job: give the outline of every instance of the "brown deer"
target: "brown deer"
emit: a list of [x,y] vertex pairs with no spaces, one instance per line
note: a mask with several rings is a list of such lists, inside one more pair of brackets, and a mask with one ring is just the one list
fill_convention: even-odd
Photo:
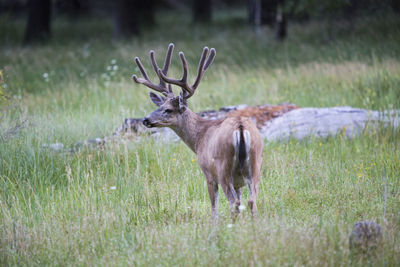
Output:
[[[211,205],[213,218],[218,218],[218,184],[220,184],[229,202],[230,208],[233,215],[238,214],[240,209],[242,187],[247,184],[250,190],[248,204],[253,216],[257,212],[256,202],[262,161],[263,143],[259,131],[250,119],[238,116],[217,120],[206,120],[202,118],[188,108],[187,101],[195,92],[205,72],[212,62],[216,54],[215,49],[205,47],[200,59],[197,76],[192,86],[188,84],[188,65],[183,52],[178,53],[183,65],[183,75],[180,80],[167,77],[174,45],[170,44],[167,51],[163,69],[159,68],[155,60],[154,51],[150,51],[150,57],[154,70],[159,78],[159,84],[152,83],[138,57],[134,58],[143,78],[139,78],[134,74],[132,78],[135,82],[142,84],[162,94],[163,96],[149,92],[152,101],[159,107],[143,120],[143,124],[147,127],[170,127],[187,145],[193,152],[197,154],[198,162],[206,178]],[[172,84],[181,87],[181,92],[177,97],[172,90]]]

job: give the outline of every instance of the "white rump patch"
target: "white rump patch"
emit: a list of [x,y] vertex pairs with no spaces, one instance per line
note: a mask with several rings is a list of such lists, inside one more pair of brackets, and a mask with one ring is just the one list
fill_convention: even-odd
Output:
[[[238,159],[239,152],[240,138],[240,130],[235,130],[233,133],[233,143],[235,152],[234,161],[235,165]],[[251,144],[251,138],[250,134],[248,130],[244,130],[243,133],[244,140],[247,158],[246,159],[247,163],[249,160]]]
[[244,134],[244,139],[246,148],[246,152],[248,156],[249,155],[251,144],[251,137],[249,131],[245,130],[244,129],[243,136]]
[[240,141],[240,132],[239,130],[235,130],[233,133],[233,144],[235,148],[235,151],[238,150],[239,145]]

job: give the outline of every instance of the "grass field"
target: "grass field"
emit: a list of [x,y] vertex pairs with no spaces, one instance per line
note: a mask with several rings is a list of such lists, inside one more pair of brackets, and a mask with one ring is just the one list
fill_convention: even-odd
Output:
[[[250,105],[289,102],[305,107],[349,106],[379,110],[400,109],[400,18],[393,16],[359,19],[351,32],[339,22],[327,39],[325,23],[291,24],[288,40],[284,44],[274,42],[271,30],[265,29],[262,36],[257,36],[239,20],[244,14],[239,12],[232,17],[217,13],[214,26],[193,26],[183,31],[180,26],[189,22],[190,18],[166,14],[157,29],[144,32],[140,38],[117,42],[111,41],[111,22],[90,20],[75,22],[59,19],[55,21],[53,39],[45,46],[23,47],[16,45],[23,35],[23,22],[0,18],[0,68],[4,78],[1,89],[12,98],[1,102],[0,134],[26,118],[26,126],[0,142],[0,265],[125,265],[172,266],[178,265],[253,266],[295,266],[306,265],[331,266],[362,265],[395,266],[400,263],[400,132],[389,128],[367,132],[352,140],[339,136],[324,140],[316,139],[265,144],[259,202],[259,217],[253,221],[247,209],[232,226],[226,198],[221,193],[219,225],[212,225],[207,188],[194,154],[182,143],[160,144],[149,138],[142,142],[122,142],[102,151],[84,151],[77,153],[53,153],[42,146],[60,141],[68,147],[79,141],[110,134],[126,117],[143,117],[155,108],[148,98],[147,89],[131,82],[131,75],[139,72],[131,59],[138,55],[148,67],[148,51],[155,48],[160,61],[169,43],[174,42],[177,50],[185,51],[193,75],[203,46],[216,47],[217,57],[190,104],[194,111],[244,103]],[[384,240],[379,257],[363,261],[350,259],[348,238],[354,222],[367,219],[376,221],[383,226]],[[176,50],[171,71],[176,77],[181,71]]]

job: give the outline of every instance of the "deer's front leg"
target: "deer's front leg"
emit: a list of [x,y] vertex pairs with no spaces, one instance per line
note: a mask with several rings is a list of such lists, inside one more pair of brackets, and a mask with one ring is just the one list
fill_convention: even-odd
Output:
[[213,219],[216,221],[218,217],[218,184],[213,175],[211,174],[206,165],[202,164],[200,164],[200,166],[206,178],[208,190],[209,195],[211,204],[211,210]]

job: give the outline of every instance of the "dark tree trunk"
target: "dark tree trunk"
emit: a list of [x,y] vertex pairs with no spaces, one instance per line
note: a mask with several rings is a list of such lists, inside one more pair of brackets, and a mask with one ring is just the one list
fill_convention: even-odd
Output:
[[247,0],[248,21],[249,24],[255,26],[256,31],[258,31],[261,24],[261,12],[262,14],[261,0]]
[[247,5],[248,23],[252,25],[256,24],[255,23],[256,15],[256,1],[258,0],[247,0]]
[[206,23],[211,21],[212,13],[212,0],[193,0],[193,8],[192,6],[193,14],[193,18],[194,22],[206,22]]
[[50,35],[50,28],[51,6],[51,0],[29,0],[28,5],[28,18],[25,32],[24,43],[26,44],[31,43],[37,41],[43,41],[47,39]]
[[391,2],[391,6],[394,12],[399,13],[400,13],[400,1],[396,0],[392,0]]
[[278,13],[275,26],[276,28],[275,32],[276,38],[278,41],[282,41],[286,38],[287,34],[287,19],[285,13],[281,12],[282,13]]
[[83,15],[86,15],[90,13],[90,5],[89,0],[56,0],[55,3],[56,12],[59,13],[65,14],[72,18]]
[[153,26],[155,22],[154,16],[155,6],[155,1],[153,0],[144,0],[146,1],[135,0],[136,4],[138,12],[137,12],[139,19],[141,25],[149,26]]
[[287,34],[287,15],[284,9],[284,0],[279,0],[278,3],[276,18],[275,25],[275,36],[278,41],[282,41],[286,38]]
[[268,25],[272,26],[274,25],[277,14],[278,0],[247,0],[248,22],[253,25],[257,26],[264,25]]
[[278,2],[280,0],[261,0],[261,24],[273,26],[275,22],[277,14]]
[[138,7],[137,3],[141,0],[116,0],[114,4],[114,37],[116,39],[129,37],[138,34]]

